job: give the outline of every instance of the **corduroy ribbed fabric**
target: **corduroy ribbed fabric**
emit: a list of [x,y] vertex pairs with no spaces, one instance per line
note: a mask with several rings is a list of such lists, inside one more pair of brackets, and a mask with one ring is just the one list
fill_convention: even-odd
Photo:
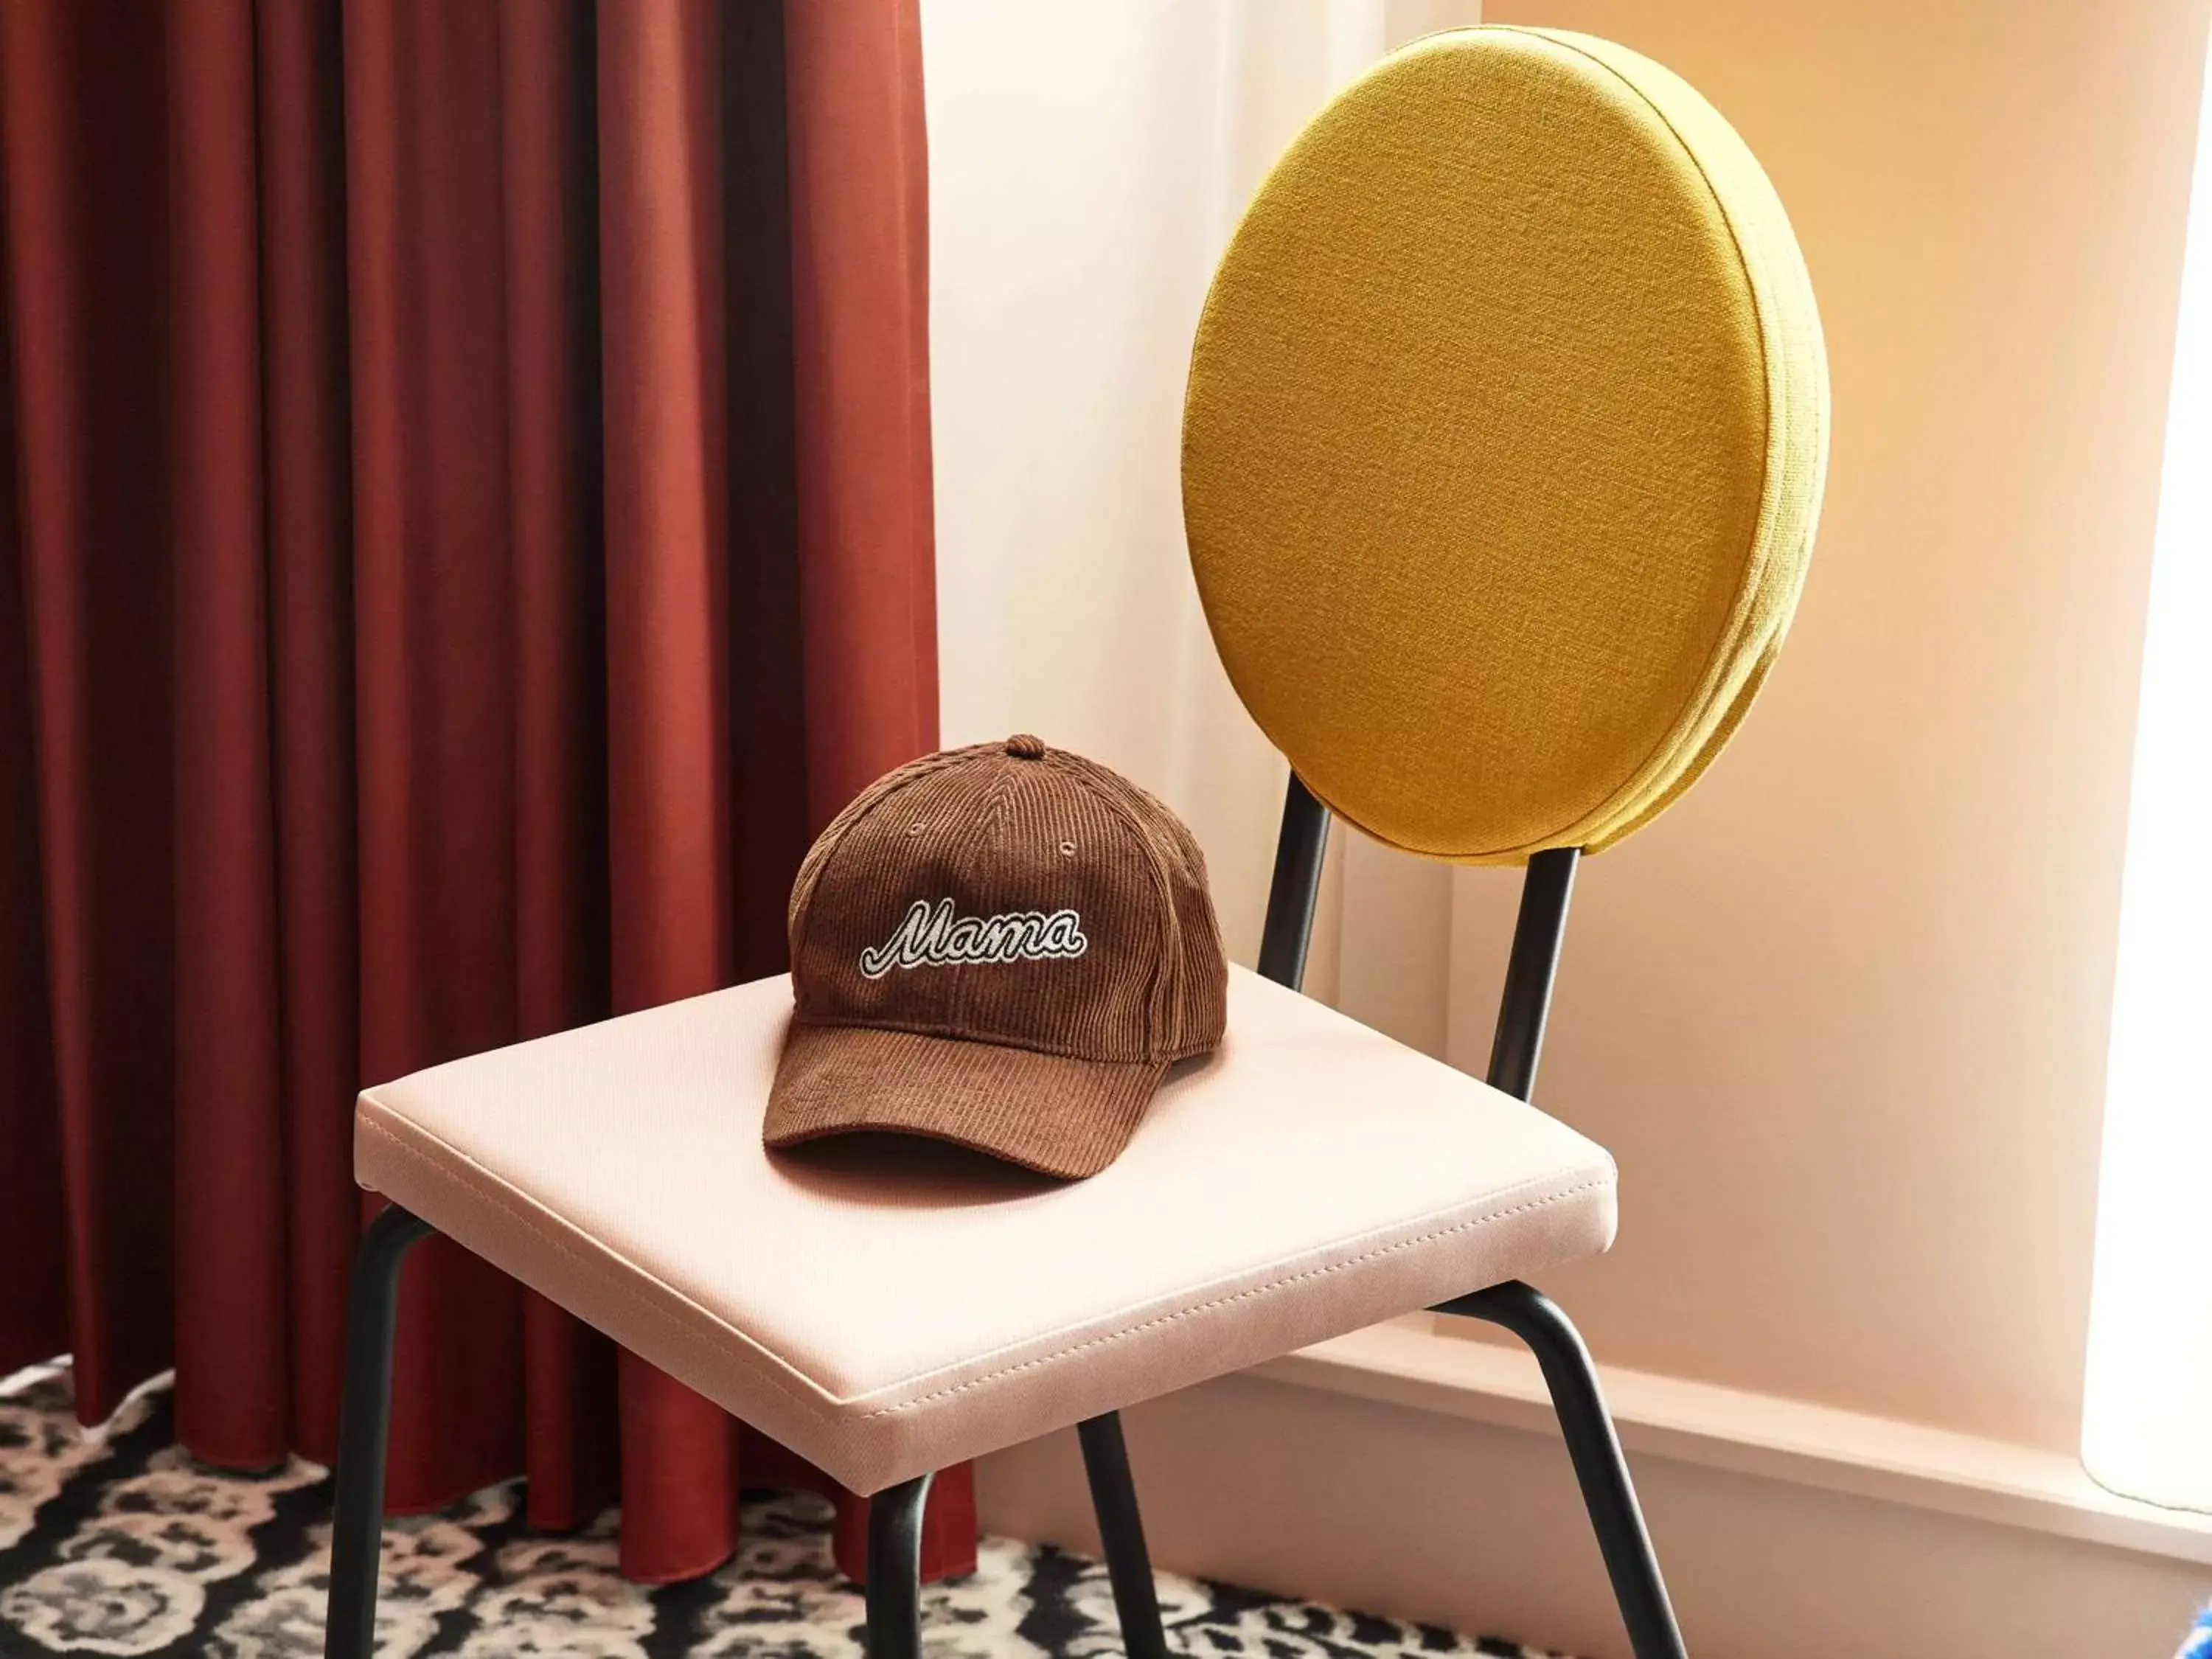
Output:
[[881,778],[838,816],[811,850],[794,885],[789,916],[795,1011],[763,1129],[769,1146],[785,1147],[836,1133],[885,1129],[951,1140],[1053,1176],[1078,1178],[1105,1168],[1127,1144],[1170,1065],[1216,1047],[1225,1026],[1226,965],[1200,849],[1186,827],[1157,799],[1099,764],[1020,737],[927,757]]

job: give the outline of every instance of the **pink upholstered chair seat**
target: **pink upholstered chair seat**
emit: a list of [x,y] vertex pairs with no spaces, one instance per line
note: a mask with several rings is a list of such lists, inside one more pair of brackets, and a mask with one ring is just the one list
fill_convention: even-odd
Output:
[[769,979],[429,1069],[363,1093],[356,1119],[357,1178],[865,1493],[1358,1327],[1607,1248],[1615,1226],[1614,1168],[1604,1151],[1540,1112],[1298,994],[1232,969],[1228,1037],[1218,1054],[1172,1076],[1121,1158],[1091,1181],[1059,1184],[934,1142],[867,1137],[769,1154],[760,1121],[792,1001],[785,978]]

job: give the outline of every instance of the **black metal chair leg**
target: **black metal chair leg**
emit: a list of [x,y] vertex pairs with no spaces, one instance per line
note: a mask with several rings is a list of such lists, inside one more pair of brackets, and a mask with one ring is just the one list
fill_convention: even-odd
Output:
[[1166,1659],[1167,1651],[1158,1599],[1118,1413],[1109,1413],[1079,1423],[1078,1431],[1127,1659]]
[[925,1503],[933,1476],[926,1474],[874,1494],[871,1499],[866,1589],[868,1659],[921,1659],[921,1541]]
[[1601,1395],[1593,1363],[1576,1328],[1557,1305],[1524,1282],[1510,1281],[1437,1306],[1437,1311],[1480,1318],[1510,1329],[1534,1351],[1545,1376],[1636,1659],[1686,1659],[1686,1653],[1613,1425]]
[[429,1224],[394,1205],[380,1212],[365,1231],[356,1254],[351,1278],[337,1463],[325,1659],[370,1659],[374,1649],[374,1622],[392,1389],[392,1363],[400,1269],[409,1249],[434,1231]]

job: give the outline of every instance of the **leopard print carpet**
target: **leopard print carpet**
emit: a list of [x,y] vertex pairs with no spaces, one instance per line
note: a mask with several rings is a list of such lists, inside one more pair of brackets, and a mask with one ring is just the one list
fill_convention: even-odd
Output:
[[[224,1659],[308,1659],[320,1654],[330,1535],[327,1472],[302,1460],[261,1475],[222,1472],[195,1462],[172,1441],[167,1389],[149,1384],[98,1431],[80,1430],[71,1413],[67,1368],[56,1364],[0,1380],[0,1656],[66,1653]],[[613,1512],[579,1534],[534,1534],[523,1524],[516,1482],[483,1490],[440,1515],[393,1522],[386,1532],[378,1650],[381,1659],[453,1654],[470,1659],[864,1659],[861,1599],[830,1562],[828,1506],[811,1498],[768,1494],[748,1502],[739,1554],[714,1575],[686,1583],[651,1589],[619,1577]],[[987,1538],[975,1575],[927,1591],[924,1639],[929,1659],[1110,1659],[1122,1651],[1103,1567],[1053,1549]],[[1362,1659],[1380,1656],[1557,1659],[1520,1647],[1162,1574],[1159,1590],[1171,1649],[1213,1659]]]

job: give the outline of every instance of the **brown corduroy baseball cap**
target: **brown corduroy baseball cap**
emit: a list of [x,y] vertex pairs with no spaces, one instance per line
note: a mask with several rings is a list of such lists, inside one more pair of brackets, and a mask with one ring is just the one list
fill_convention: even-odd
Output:
[[764,1140],[776,1148],[853,1130],[892,1131],[950,1140],[1058,1177],[1085,1177],[1106,1167],[1127,1143],[1170,1064],[1217,1046],[1225,1027],[1226,967],[1200,851],[1186,827],[1160,802],[1108,769],[1027,736],[927,756],[879,779],[842,812],[811,848],[793,887],[788,915],[795,1009],[764,1119]]

